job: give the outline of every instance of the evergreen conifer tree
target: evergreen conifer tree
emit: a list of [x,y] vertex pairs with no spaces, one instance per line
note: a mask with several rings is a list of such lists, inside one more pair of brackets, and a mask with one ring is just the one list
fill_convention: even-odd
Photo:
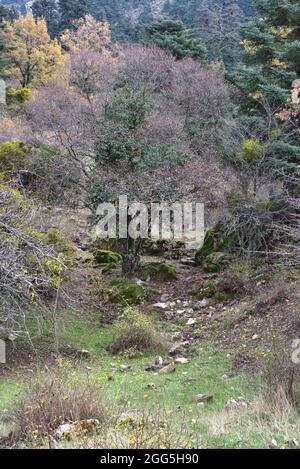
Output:
[[85,16],[88,12],[87,0],[59,0],[60,24],[60,31],[67,29],[73,29],[74,20],[75,21]]
[[262,139],[267,143],[268,153],[271,165],[283,179],[289,188],[296,189],[300,194],[300,159],[299,124],[300,106],[290,98],[292,86],[300,82],[295,80],[300,78],[300,0],[256,0],[259,17],[243,28],[242,33],[245,50],[244,63],[233,77],[236,85],[243,93],[245,100],[241,108],[244,113],[249,116],[260,130]]
[[187,29],[180,20],[173,20],[167,17],[163,17],[156,20],[146,27],[146,31],[148,35],[147,43],[156,45],[162,48],[170,50],[177,59],[190,58],[196,59],[205,62],[206,60],[206,48],[195,36],[194,31]]

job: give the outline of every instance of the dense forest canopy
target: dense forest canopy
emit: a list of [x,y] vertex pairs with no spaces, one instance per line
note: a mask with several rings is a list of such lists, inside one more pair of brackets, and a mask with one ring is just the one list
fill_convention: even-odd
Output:
[[[71,0],[62,3],[60,29],[70,26],[70,22],[87,10],[98,20],[109,22],[113,39],[122,42],[133,42],[143,40],[144,32],[144,25],[150,23],[159,16],[166,16],[176,20],[181,20],[187,28],[193,28],[198,36],[207,47],[210,58],[221,59],[230,64],[240,52],[238,27],[249,17],[255,15],[255,10],[253,6],[253,0],[88,0],[80,3],[81,7],[73,9]],[[34,2],[0,0],[2,4],[16,8],[24,13]],[[59,10],[58,1],[39,0],[39,4],[57,4]],[[51,31],[59,31],[54,17],[50,27]],[[55,12],[52,16],[56,16]]]

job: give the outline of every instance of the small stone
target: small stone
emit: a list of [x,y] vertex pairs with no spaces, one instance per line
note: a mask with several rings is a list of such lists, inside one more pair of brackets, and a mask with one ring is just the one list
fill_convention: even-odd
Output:
[[176,353],[178,353],[180,349],[182,344],[175,344],[174,347],[173,345],[169,351],[169,354],[173,356],[176,355],[178,354]]
[[197,405],[198,407],[202,407],[203,408],[205,404],[203,403],[205,402],[198,402]]
[[169,364],[160,369],[159,373],[164,374],[168,374],[174,372],[175,372],[176,368],[175,363],[173,362]]
[[191,318],[187,321],[186,325],[194,325],[196,322],[197,321],[193,318]]
[[179,357],[175,359],[175,363],[181,364],[185,364],[188,363],[188,359],[187,359],[184,357]]
[[185,310],[177,310],[176,313],[177,315],[181,315],[185,313]]
[[164,302],[159,302],[155,304],[152,306],[160,309],[165,309],[169,306]]
[[202,394],[198,394],[195,396],[195,400],[196,399],[198,403],[209,402],[211,402],[213,400],[213,396],[212,395]]
[[204,308],[208,307],[210,302],[209,299],[205,298],[197,303],[199,304],[198,305],[200,308]]
[[180,264],[184,265],[185,266],[195,266],[195,262],[193,258],[183,258],[180,260]]
[[135,282],[137,285],[141,285],[142,286],[147,284],[148,283],[140,279],[136,279]]
[[174,317],[175,313],[172,311],[166,311],[164,314],[164,318],[167,320],[172,320]]
[[255,334],[252,336],[252,340],[254,340],[254,341],[259,339],[259,335]]
[[276,438],[275,440],[274,437],[268,445],[269,450],[270,449],[274,449],[278,448],[278,444],[276,440]]
[[125,372],[131,369],[131,366],[129,365],[120,365],[120,371]]

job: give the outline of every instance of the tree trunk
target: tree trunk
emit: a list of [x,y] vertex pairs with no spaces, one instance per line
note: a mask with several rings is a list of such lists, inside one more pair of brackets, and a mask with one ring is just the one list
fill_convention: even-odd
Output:
[[141,255],[140,255],[143,242],[143,239],[140,238],[136,239],[128,238],[125,240],[120,240],[122,259],[122,271],[124,274],[131,275],[136,272],[141,270]]

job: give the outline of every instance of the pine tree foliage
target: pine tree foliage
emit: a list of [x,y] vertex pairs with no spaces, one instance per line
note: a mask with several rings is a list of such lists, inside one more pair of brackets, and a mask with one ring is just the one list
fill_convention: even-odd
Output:
[[291,93],[292,87],[300,83],[300,65],[300,0],[256,0],[259,17],[242,28],[243,43],[245,48],[244,63],[233,77],[235,84],[242,92],[245,98],[241,108],[243,112],[257,119],[256,126],[263,117],[265,124],[261,137],[267,144],[270,167],[278,175],[282,178],[290,189],[299,191],[300,169],[299,117],[300,109],[299,105],[291,99]]
[[245,49],[245,60],[246,66],[239,71],[236,82],[241,84],[242,89],[255,97],[264,97],[268,100],[272,99],[274,106],[279,106],[285,103],[293,81],[300,73],[300,0],[288,0],[283,2],[279,0],[257,0],[259,18],[246,25],[242,30],[243,41]]
[[148,34],[148,43],[151,44],[156,45],[164,49],[168,49],[177,59],[190,58],[196,59],[205,62],[206,60],[206,50],[202,43],[195,36],[194,31],[187,29],[181,21],[175,21],[167,17],[163,17],[155,21],[145,28]]

